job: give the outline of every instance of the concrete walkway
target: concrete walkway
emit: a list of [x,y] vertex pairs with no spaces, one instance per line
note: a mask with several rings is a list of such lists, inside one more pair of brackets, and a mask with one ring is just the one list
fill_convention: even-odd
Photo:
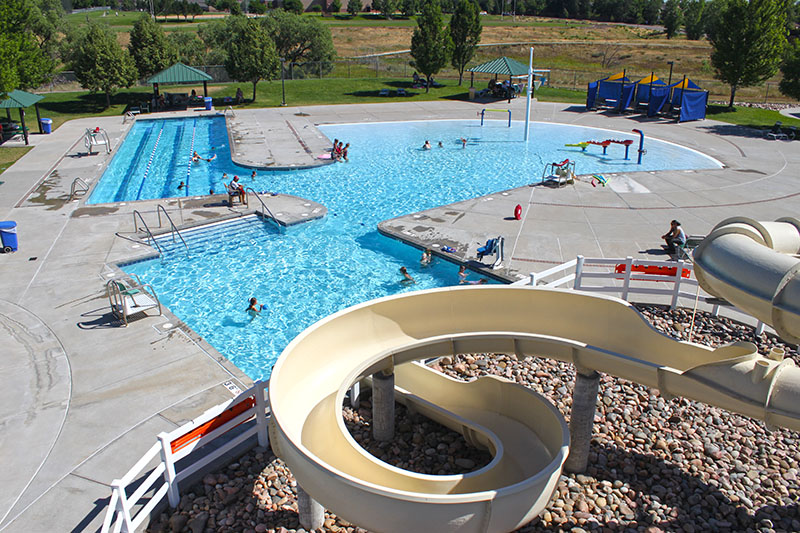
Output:
[[[0,336],[5,404],[0,452],[5,459],[6,480],[0,493],[0,531],[97,531],[110,495],[109,482],[125,473],[155,441],[157,433],[173,429],[250,384],[250,380],[174,316],[140,318],[122,329],[110,317],[104,283],[121,273],[114,264],[150,255],[153,251],[131,239],[134,207],[155,227],[156,201],[88,206],[68,199],[69,186],[76,176],[95,184],[111,155],[83,156],[80,142],[86,127],[101,126],[109,132],[115,147],[128,128],[118,116],[67,122],[50,136],[36,136],[35,148],[0,176],[0,219],[18,221],[21,250],[1,257]],[[703,234],[724,218],[741,215],[767,220],[800,215],[796,178],[800,171],[800,152],[794,143],[769,141],[750,129],[708,120],[683,124],[579,111],[581,106],[535,103],[534,119],[627,131],[639,127],[645,134],[705,152],[726,164],[721,170],[612,175],[609,188],[592,188],[586,181],[564,188],[523,187],[387,221],[380,228],[423,246],[445,244],[457,248],[456,260],[472,261],[478,244],[499,233],[507,237],[508,277],[512,279],[582,254],[589,256],[654,255],[670,219],[679,218],[689,233]],[[327,142],[315,124],[464,118],[474,119],[482,104],[436,101],[255,110],[249,118],[237,117],[243,142],[235,146],[237,159],[255,166],[296,167],[308,165]],[[179,226],[246,215],[256,206],[227,208],[224,196],[161,201]],[[309,201],[278,196],[285,205],[278,210],[300,218],[317,208]],[[524,206],[524,221],[508,220],[516,203]],[[519,98],[511,103],[515,118],[523,115],[525,101]]]

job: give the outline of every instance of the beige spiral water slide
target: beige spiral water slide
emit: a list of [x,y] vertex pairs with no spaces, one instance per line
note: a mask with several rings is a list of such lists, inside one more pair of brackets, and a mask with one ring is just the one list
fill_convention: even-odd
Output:
[[[366,302],[327,317],[304,331],[286,348],[273,369],[269,387],[271,444],[309,495],[341,517],[375,532],[506,532],[521,526],[542,512],[554,492],[569,447],[569,435],[561,414],[537,393],[501,378],[484,377],[470,383],[458,382],[414,362],[425,358],[462,353],[514,353],[518,356],[542,356],[573,363],[583,371],[599,370],[661,390],[662,394],[687,397],[795,430],[800,430],[800,370],[778,352],[762,358],[752,343],[740,342],[715,349],[674,340],[655,331],[631,305],[619,299],[570,291],[510,286],[474,286],[427,290]],[[788,341],[800,337],[800,316],[797,279],[800,224],[794,219],[762,224],[748,219],[731,219],[719,225],[696,251],[696,274],[706,290],[773,324]],[[422,475],[388,465],[362,449],[347,431],[340,411],[348,389],[359,379],[394,366],[398,398],[417,410],[463,434],[469,443],[489,448],[494,458],[486,467],[464,475]]]

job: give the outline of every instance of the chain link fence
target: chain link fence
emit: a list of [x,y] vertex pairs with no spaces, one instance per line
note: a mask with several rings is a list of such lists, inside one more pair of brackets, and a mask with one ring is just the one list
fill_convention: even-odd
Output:
[[[285,80],[291,80],[335,78],[344,79],[406,79],[410,82],[415,69],[411,65],[410,56],[405,55],[377,56],[346,60],[296,63],[287,61],[283,65]],[[555,68],[536,63],[535,69],[550,69],[542,85],[548,87],[585,92],[588,83],[619,71],[619,68],[609,72]],[[765,103],[795,103],[797,102],[781,94],[777,82],[768,82],[760,86],[737,89],[736,102]],[[38,93],[76,91],[82,90],[73,71],[64,71],[55,75],[51,82],[37,89]],[[710,93],[709,102],[727,102],[730,94],[730,87],[712,78],[695,78],[691,80]],[[211,83],[234,83],[223,65],[195,66],[213,77]],[[438,82],[447,80],[451,83],[458,79],[458,71],[448,67],[435,76]],[[484,88],[492,76],[488,74],[475,74],[474,86]],[[627,78],[635,80],[648,76],[651,72],[627,72]],[[465,92],[470,82],[470,72],[464,72]],[[673,76],[672,83],[678,80],[683,76]],[[139,86],[146,86],[146,82],[140,81]]]

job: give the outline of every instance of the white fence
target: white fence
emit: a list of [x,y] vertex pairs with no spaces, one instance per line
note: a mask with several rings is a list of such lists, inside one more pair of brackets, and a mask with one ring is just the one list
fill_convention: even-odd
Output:
[[[174,508],[180,503],[179,483],[253,436],[257,434],[259,446],[268,447],[267,419],[268,415],[265,397],[266,383],[260,382],[230,401],[215,406],[194,420],[168,433],[162,433],[157,436],[158,440],[130,470],[125,476],[112,482],[112,495],[101,532],[106,533],[111,531],[132,533],[148,518],[155,507],[167,496],[170,506]],[[180,471],[176,471],[176,463],[206,445],[255,417],[255,425],[242,432],[213,451],[182,467]],[[160,456],[159,462],[132,493],[128,493],[129,488],[153,460]],[[133,510],[150,490],[159,485],[148,501],[137,512]]]

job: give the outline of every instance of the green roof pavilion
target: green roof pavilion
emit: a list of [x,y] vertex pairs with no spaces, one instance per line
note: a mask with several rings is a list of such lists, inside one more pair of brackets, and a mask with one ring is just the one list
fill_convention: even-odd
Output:
[[25,143],[27,145],[29,144],[28,135],[24,119],[24,108],[34,105],[36,110],[37,120],[39,124],[39,133],[43,133],[41,123],[40,113],[38,106],[38,102],[42,100],[44,96],[34,94],[19,90],[13,90],[8,93],[6,98],[0,102],[0,108],[5,108],[8,119],[11,120],[10,110],[18,107],[20,115],[20,123],[22,130]]
[[179,62],[164,70],[156,74],[146,81],[152,83],[154,88],[154,94],[158,97],[158,84],[164,84],[198,83],[198,81],[203,83],[204,96],[208,96],[207,91],[207,82],[213,79],[210,75],[202,71]]
[[[528,74],[528,66],[511,58],[503,56],[499,58],[489,61],[468,69],[471,74],[471,83],[470,87],[474,86],[474,72],[494,74],[496,80],[498,76],[508,76],[510,84],[512,76],[520,76]],[[509,98],[509,103],[512,101]]]

